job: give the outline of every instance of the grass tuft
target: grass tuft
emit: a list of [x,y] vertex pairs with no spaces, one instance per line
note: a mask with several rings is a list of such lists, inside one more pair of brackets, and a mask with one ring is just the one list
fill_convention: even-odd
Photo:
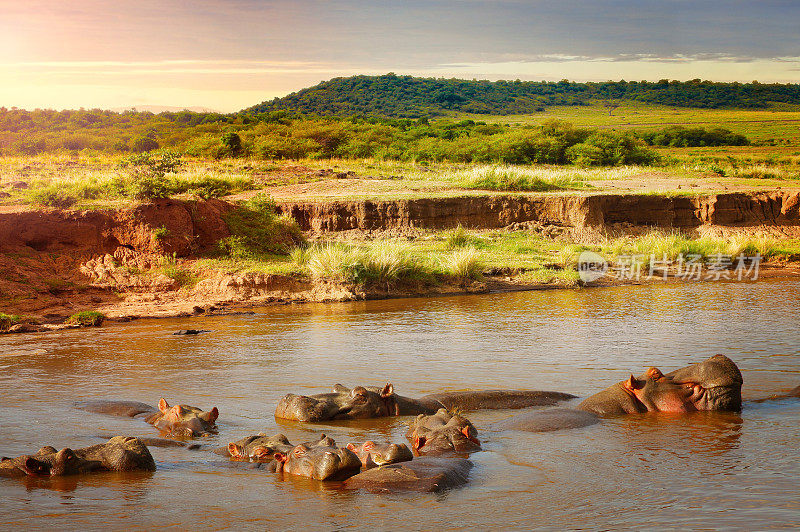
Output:
[[70,316],[65,322],[69,324],[78,324],[82,326],[100,326],[105,319],[105,315],[103,313],[96,311],[81,311]]
[[450,255],[442,257],[442,266],[446,274],[461,280],[477,280],[482,278],[483,264],[478,250],[473,247],[467,247],[453,251]]

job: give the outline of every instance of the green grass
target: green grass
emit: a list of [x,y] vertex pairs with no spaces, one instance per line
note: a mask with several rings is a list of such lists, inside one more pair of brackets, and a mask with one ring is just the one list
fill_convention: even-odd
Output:
[[22,321],[22,317],[18,315],[0,313],[0,330],[7,330],[14,325],[18,324]]
[[237,258],[252,258],[262,254],[286,254],[293,247],[304,242],[302,234],[293,219],[276,215],[275,205],[268,196],[260,194],[241,204],[238,208],[222,216],[230,230],[231,236],[220,241],[218,245],[219,250],[222,254]]
[[781,144],[800,146],[800,111],[680,108],[630,101],[624,101],[611,115],[602,104],[586,106],[557,106],[547,107],[544,112],[527,115],[512,115],[500,116],[455,114],[450,118],[479,120],[488,122],[522,126],[537,125],[549,120],[556,119],[568,121],[578,127],[589,127],[612,128],[622,131],[660,129],[667,125],[725,127],[736,133],[743,134],[756,143],[768,143],[775,141]]
[[518,166],[504,165],[495,165],[491,166],[479,166],[457,171],[443,177],[457,188],[505,191],[547,192],[572,189],[587,188],[576,172],[539,168],[526,168]]
[[70,316],[65,322],[69,324],[76,324],[87,327],[90,326],[100,326],[105,319],[105,315],[103,313],[96,311],[81,311]]
[[166,276],[174,280],[179,287],[193,287],[201,279],[190,269],[180,264],[174,255],[172,256],[164,256],[159,271]]

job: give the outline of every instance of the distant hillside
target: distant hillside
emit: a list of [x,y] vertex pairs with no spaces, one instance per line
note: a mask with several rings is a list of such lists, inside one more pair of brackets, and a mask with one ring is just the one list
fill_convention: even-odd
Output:
[[656,82],[621,81],[617,82],[579,83],[564,80],[556,82],[460,80],[399,76],[391,73],[383,76],[358,76],[333,79],[288,95],[245,109],[244,113],[258,113],[279,110],[292,110],[323,115],[345,116],[367,114],[412,118],[440,115],[448,111],[456,111],[481,114],[519,114],[540,111],[547,105],[584,105],[595,100],[632,100],[672,106],[704,108],[767,108],[779,105],[800,105],[800,84],[724,83],[696,80],[684,82],[663,80]]

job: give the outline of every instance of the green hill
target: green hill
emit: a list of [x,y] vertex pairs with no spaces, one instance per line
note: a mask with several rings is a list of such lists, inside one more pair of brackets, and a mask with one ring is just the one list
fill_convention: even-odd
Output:
[[499,115],[534,113],[552,105],[585,105],[598,100],[632,100],[678,107],[747,109],[764,108],[783,108],[800,106],[800,84],[725,83],[695,80],[685,82],[664,80],[656,82],[619,81],[580,83],[564,80],[557,82],[465,80],[400,76],[392,73],[380,76],[358,76],[332,79],[288,95],[245,109],[244,113],[260,113],[281,110],[289,110],[326,115],[348,116],[366,114],[411,118],[440,115],[450,111]]

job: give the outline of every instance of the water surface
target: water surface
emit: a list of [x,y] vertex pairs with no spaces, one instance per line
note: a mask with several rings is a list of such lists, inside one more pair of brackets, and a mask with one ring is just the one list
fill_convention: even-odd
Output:
[[[155,429],[141,421],[90,414],[71,407],[74,400],[103,398],[137,400],[156,405],[158,399],[220,409],[219,435],[202,441],[211,447],[258,432],[283,432],[299,443],[323,431],[342,443],[368,439],[404,441],[407,417],[315,426],[275,421],[273,414],[277,399],[285,393],[320,393],[339,382],[348,386],[393,383],[398,394],[415,396],[438,391],[489,388],[522,388],[567,391],[583,397],[653,365],[666,372],[720,352],[730,357],[743,369],[745,398],[761,397],[800,384],[800,282],[781,280],[752,283],[717,283],[518,293],[267,308],[253,315],[144,321],[93,330],[0,337],[0,455],[13,456],[33,452],[43,445],[82,447],[114,434],[157,436]],[[800,526],[800,399],[746,406],[741,414],[635,415],[580,429],[543,434],[496,433],[482,429],[488,422],[506,417],[512,412],[481,412],[468,415],[480,430],[485,450],[470,457],[475,464],[466,487],[439,494],[378,495],[343,491],[340,486],[253,470],[230,469],[212,453],[179,449],[151,449],[159,467],[155,474],[110,474],[43,481],[0,478],[0,528],[207,528],[326,530],[374,528],[380,530],[498,528],[767,528]],[[171,336],[174,330],[201,327],[214,331],[197,337]]]

